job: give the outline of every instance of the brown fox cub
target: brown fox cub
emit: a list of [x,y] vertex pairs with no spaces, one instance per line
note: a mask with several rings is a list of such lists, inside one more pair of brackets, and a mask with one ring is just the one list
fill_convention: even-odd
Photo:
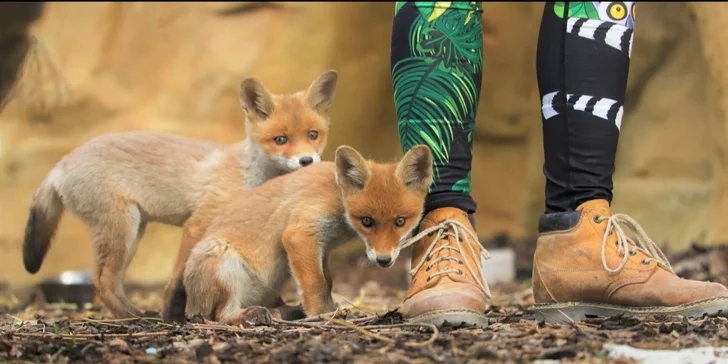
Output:
[[272,308],[279,304],[281,286],[291,273],[301,290],[305,314],[310,316],[332,311],[331,282],[325,259],[329,250],[338,244],[359,236],[364,240],[369,259],[384,267],[391,266],[399,254],[401,244],[419,224],[424,207],[424,200],[432,180],[432,156],[429,147],[421,145],[410,149],[398,163],[383,164],[365,160],[357,151],[347,146],[337,148],[334,163],[324,162],[268,181],[255,189],[243,192],[213,221],[202,239],[194,246],[184,269],[183,287],[187,292],[187,311],[189,315],[201,314],[208,319],[230,324],[244,324],[247,308],[254,306]]
[[328,111],[334,95],[338,76],[334,70],[322,73],[306,90],[286,95],[273,95],[255,78],[247,78],[240,85],[240,102],[245,115],[246,137],[244,141],[228,145],[157,132],[124,132],[97,137],[66,155],[50,172],[34,195],[26,228],[23,250],[23,259],[26,270],[34,274],[39,270],[65,207],[84,221],[91,231],[96,254],[93,281],[97,294],[111,312],[118,317],[138,316],[143,313],[127,299],[123,286],[125,272],[148,223],[157,222],[181,227],[195,211],[210,205],[220,205],[239,191],[252,188],[272,178],[318,162],[326,144],[329,125]]

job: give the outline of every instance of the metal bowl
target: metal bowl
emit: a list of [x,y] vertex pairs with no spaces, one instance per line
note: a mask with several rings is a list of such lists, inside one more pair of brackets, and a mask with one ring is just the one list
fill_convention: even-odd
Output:
[[49,278],[39,283],[38,285],[48,303],[74,303],[80,307],[87,303],[92,303],[95,296],[95,290],[91,281],[91,271],[87,270],[78,270],[74,271],[65,271],[57,276]]

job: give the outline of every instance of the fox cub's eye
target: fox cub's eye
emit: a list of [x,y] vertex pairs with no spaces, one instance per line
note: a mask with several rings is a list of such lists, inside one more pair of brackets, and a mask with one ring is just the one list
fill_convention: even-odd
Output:
[[278,136],[274,138],[275,143],[279,145],[281,145],[285,144],[288,140],[288,138],[284,136]]
[[308,135],[310,139],[314,140],[318,138],[319,134],[317,131],[313,130],[312,130],[308,132]]
[[397,217],[395,220],[395,224],[397,227],[401,227],[404,226],[405,222],[406,222],[405,218],[401,217]]
[[373,226],[373,220],[369,217],[365,217],[361,218],[362,225],[368,228],[372,226]]

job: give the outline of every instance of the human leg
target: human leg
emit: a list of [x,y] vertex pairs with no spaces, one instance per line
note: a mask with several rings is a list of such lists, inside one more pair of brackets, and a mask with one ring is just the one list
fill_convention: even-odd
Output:
[[434,153],[434,180],[426,201],[425,212],[419,231],[424,234],[413,244],[412,259],[412,282],[401,311],[407,320],[440,324],[447,320],[452,323],[486,326],[487,320],[483,313],[489,292],[480,268],[487,253],[478,242],[472,222],[467,215],[475,212],[476,204],[470,195],[471,183],[472,138],[480,93],[482,74],[482,5],[478,2],[437,3],[433,2],[396,2],[391,48],[392,86],[402,147],[405,152],[418,143],[428,145]]
[[[634,30],[634,2],[547,2],[543,14],[537,53],[537,68],[539,88],[542,99],[546,188],[546,210],[539,222],[539,236],[534,256],[533,287],[537,319],[551,321],[578,321],[589,315],[638,314],[682,314],[690,316],[728,312],[728,291],[723,285],[680,279],[673,271],[668,261],[637,223],[627,215],[612,213],[611,207],[614,164],[624,104]],[[638,236],[634,239],[626,237],[625,226]]]

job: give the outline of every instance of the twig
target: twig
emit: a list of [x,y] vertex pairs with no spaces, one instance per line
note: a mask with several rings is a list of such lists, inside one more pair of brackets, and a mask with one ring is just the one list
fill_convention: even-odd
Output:
[[214,330],[234,332],[247,333],[253,332],[257,332],[259,330],[252,329],[248,329],[235,326],[231,325],[215,324],[192,324],[193,328],[204,330]]
[[192,324],[193,327],[197,329],[207,329],[216,330],[235,331],[239,331],[240,329],[241,328],[235,326],[229,325],[225,325],[219,324],[221,325],[211,324]]
[[439,336],[439,331],[436,326],[432,324],[418,323],[402,323],[404,324],[381,325],[363,326],[371,330],[378,329],[387,329],[409,327],[427,327],[433,330],[433,334],[427,341],[419,343],[405,343],[406,346],[416,347],[423,346],[427,346],[434,342]]
[[[80,320],[98,324],[116,327],[122,327],[122,325],[115,324],[108,322],[100,320],[96,320],[87,318]],[[84,324],[84,322],[75,322],[77,323],[72,323],[75,324]]]
[[29,337],[46,337],[51,338],[74,339],[97,338],[102,336],[105,337],[118,337],[122,338],[129,337],[143,337],[162,336],[169,335],[169,332],[166,331],[162,332],[157,332],[120,334],[61,334],[57,335],[53,333],[11,333],[12,336]]
[[407,327],[427,327],[433,330],[433,334],[427,341],[418,343],[405,343],[405,346],[416,347],[423,346],[427,346],[433,343],[439,336],[439,331],[435,325],[429,324],[404,324],[386,325],[360,326],[348,321],[334,318],[330,318],[329,321],[337,326],[331,326],[326,323],[300,322],[295,321],[273,320],[274,323],[292,326],[298,326],[314,328],[326,328],[330,329],[335,327],[354,330],[368,337],[377,339],[392,344],[396,342],[392,339],[369,331],[366,329],[387,329]]
[[[294,321],[296,322],[301,322],[305,323],[310,322],[318,322],[328,320],[333,312],[331,313],[327,313],[316,316],[304,318],[299,320]],[[378,317],[376,316],[365,316],[367,317],[356,318],[350,319],[351,322],[360,323],[360,322],[364,322],[375,319]]]
[[337,325],[346,327],[356,331],[368,337],[373,338],[389,343],[394,344],[395,342],[394,340],[366,330],[352,323],[343,320],[332,318],[331,317],[330,321]]
[[20,319],[19,317],[12,315],[8,313],[6,315],[11,318],[13,318],[13,319],[21,322],[22,323],[26,321],[27,320]]
[[340,310],[338,307],[335,311],[325,313],[317,315],[317,316],[308,317],[301,319],[295,321],[297,322],[314,322],[318,321],[329,320],[331,317],[335,317],[336,315]]
[[175,328],[176,326],[174,325],[162,322],[157,322],[156,325],[161,326],[165,326]]
[[161,318],[152,317],[148,317],[134,316],[134,319],[138,319],[150,324],[153,323],[150,321],[162,321]]
[[324,325],[326,325],[334,319],[337,315],[339,311],[339,308],[337,308],[330,316],[327,321]]
[[377,316],[369,316],[367,317],[351,319],[350,322],[357,323],[355,324],[364,323],[368,323],[373,321],[377,319],[379,317]]
[[122,322],[138,320],[153,321],[160,321],[162,320],[158,318],[146,317],[136,317],[132,318],[112,319],[102,319],[104,320],[97,319],[85,318],[82,320],[87,320],[91,321],[107,323],[110,322]]
[[[294,321],[297,322],[317,322],[327,320],[334,315],[340,310],[338,309],[335,311],[321,314],[316,316],[308,317]],[[371,314],[365,317],[355,318],[349,319],[348,321],[356,323],[360,323],[370,321],[375,319],[379,317],[379,314]],[[366,311],[362,310],[354,305],[354,308],[358,309],[366,313]]]
[[[370,312],[360,307],[359,305],[355,304],[346,298],[345,296],[336,294],[341,300],[347,303],[353,307],[369,315],[375,315],[375,313]],[[361,297],[361,295],[357,298],[357,299]]]
[[293,326],[297,326],[309,328],[331,328],[331,326],[327,326],[323,325],[320,323],[308,322],[290,321],[273,319],[273,323],[281,325]]

